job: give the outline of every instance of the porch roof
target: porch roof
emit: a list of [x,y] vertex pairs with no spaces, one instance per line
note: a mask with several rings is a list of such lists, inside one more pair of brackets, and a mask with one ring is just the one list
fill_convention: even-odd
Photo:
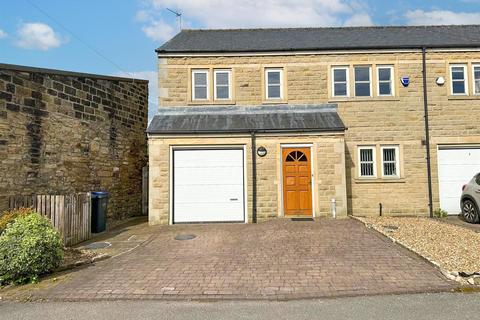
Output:
[[336,104],[294,105],[277,104],[277,105],[237,106],[187,106],[160,108],[148,127],[147,134],[184,134],[207,133],[242,133],[257,132],[261,133],[272,132],[310,132],[343,131],[347,129],[338,114]]

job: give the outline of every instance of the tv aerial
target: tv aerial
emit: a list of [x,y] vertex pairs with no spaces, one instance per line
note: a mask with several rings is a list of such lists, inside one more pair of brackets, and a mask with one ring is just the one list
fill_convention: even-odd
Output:
[[182,13],[178,11],[173,10],[169,8],[165,8],[169,11],[175,15],[179,26],[179,29],[181,32],[182,28]]

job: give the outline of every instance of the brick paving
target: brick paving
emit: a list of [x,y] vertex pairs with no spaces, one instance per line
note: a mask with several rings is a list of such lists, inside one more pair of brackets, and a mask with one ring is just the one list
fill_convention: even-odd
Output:
[[[422,259],[366,228],[359,222],[352,219],[336,220],[320,220],[314,222],[279,220],[256,224],[234,224],[186,225],[150,227],[152,237],[135,250],[84,269],[73,272],[63,281],[52,287],[32,292],[32,298],[56,300],[135,299],[273,299],[277,300],[305,298],[435,291],[451,290],[455,284],[446,280],[436,269]],[[176,235],[186,233],[197,235],[196,239],[184,241],[173,240]]]

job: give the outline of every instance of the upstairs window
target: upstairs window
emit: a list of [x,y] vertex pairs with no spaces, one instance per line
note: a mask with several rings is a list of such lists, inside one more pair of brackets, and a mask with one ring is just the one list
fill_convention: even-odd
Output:
[[214,99],[217,100],[230,100],[231,98],[231,71],[229,70],[215,70],[214,73]]
[[283,69],[265,69],[266,95],[266,99],[283,99]]
[[371,96],[371,77],[370,75],[371,71],[371,67],[369,66],[355,66],[354,68],[355,84],[355,96],[362,97],[366,97]]
[[466,66],[464,65],[452,65],[451,67],[450,65],[451,83],[451,91],[452,95],[464,95],[468,94],[467,90],[466,79]]
[[377,69],[377,94],[380,96],[392,96],[394,95],[393,86],[393,67],[391,66],[378,66]]
[[473,68],[473,79],[474,91],[473,89],[474,94],[479,95],[480,93],[480,65],[474,65]]
[[359,177],[376,177],[376,165],[375,158],[376,160],[375,151],[375,147],[373,146],[370,146],[366,147],[360,147],[358,148],[359,164]]
[[193,70],[192,73],[192,100],[208,100],[209,98],[209,89],[208,91],[209,83],[208,85],[209,71],[207,70]]
[[347,67],[333,67],[332,70],[332,80],[333,96],[336,97],[348,97],[349,95],[349,91],[348,74],[349,68]]
[[382,158],[382,177],[399,177],[399,157],[398,146],[381,146]]

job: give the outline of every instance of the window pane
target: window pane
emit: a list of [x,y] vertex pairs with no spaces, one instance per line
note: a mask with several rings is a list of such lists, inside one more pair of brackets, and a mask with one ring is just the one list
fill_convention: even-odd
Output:
[[217,99],[228,99],[229,97],[229,90],[228,86],[217,86]]
[[337,96],[346,96],[347,94],[347,87],[346,83],[335,83],[334,86],[334,95]]
[[345,72],[348,70],[342,69],[334,69],[334,82],[341,82],[346,81],[346,77],[347,73]]
[[371,149],[361,149],[360,152],[360,161],[373,161],[373,150]]
[[195,87],[195,99],[207,99],[207,88],[205,87]]
[[371,69],[368,67],[355,67],[355,81],[369,81],[370,79],[369,70]]
[[474,77],[476,80],[480,80],[480,67],[475,67],[474,70]]
[[389,68],[379,68],[378,72],[379,76],[379,80],[382,81],[387,81],[391,80],[391,69]]
[[205,73],[194,73],[194,84],[197,85],[204,85],[204,87],[207,83],[207,74]]
[[384,148],[383,151],[383,160],[386,161],[395,161],[395,151],[397,151],[393,148]]
[[268,84],[280,84],[280,72],[278,72],[278,71],[274,72],[271,71],[267,73],[268,77]]
[[384,163],[384,175],[387,176],[395,176],[396,174],[396,163],[394,162],[390,162],[388,163]]
[[382,95],[390,95],[391,93],[391,83],[389,82],[381,82],[383,83],[379,83],[379,94]]
[[465,93],[465,85],[464,81],[453,81],[452,85],[453,87],[453,93],[457,94],[461,94]]
[[355,95],[358,96],[370,96],[370,84],[368,83],[356,83],[355,86]]
[[229,74],[226,72],[217,72],[216,75],[216,84],[219,85],[228,85],[229,83]]
[[480,80],[475,80],[475,93],[480,93]]
[[373,167],[373,163],[361,163],[361,176],[373,176],[374,174]]
[[464,78],[464,68],[462,67],[452,67],[452,79],[457,80],[463,80]]
[[280,98],[280,87],[279,85],[276,85],[272,86],[268,86],[268,98]]

